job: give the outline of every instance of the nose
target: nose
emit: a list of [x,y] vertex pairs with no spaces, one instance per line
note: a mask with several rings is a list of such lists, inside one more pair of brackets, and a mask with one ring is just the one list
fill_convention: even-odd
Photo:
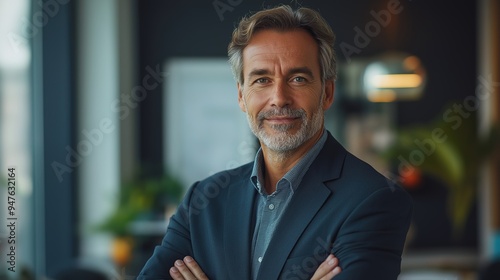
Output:
[[276,82],[273,87],[272,90],[271,102],[271,106],[276,107],[282,108],[291,105],[292,101],[290,93],[288,88],[287,87],[286,83],[280,82]]

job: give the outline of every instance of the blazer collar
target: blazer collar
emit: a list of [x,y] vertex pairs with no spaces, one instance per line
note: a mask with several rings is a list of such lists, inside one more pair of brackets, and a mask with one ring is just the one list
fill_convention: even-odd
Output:
[[307,172],[298,190],[294,195],[282,217],[274,233],[261,265],[257,279],[278,279],[281,271],[291,251],[307,226],[331,194],[332,190],[325,185],[325,182],[336,179],[340,176],[346,154],[346,150],[329,134],[324,147]]
[[312,164],[309,170],[308,174],[314,174],[314,176],[319,176],[323,182],[325,182],[339,178],[342,170],[347,152],[343,146],[328,132],[328,137],[325,144],[323,148],[315,160]]
[[[278,279],[284,264],[295,244],[308,224],[330,195],[332,191],[323,183],[335,179],[340,176],[345,157],[347,152],[328,132],[328,138],[324,146],[304,177],[301,184],[280,220],[287,222],[282,222],[278,225],[264,257],[257,279]],[[232,185],[228,191],[226,206],[224,236],[224,249],[229,279],[250,279],[252,237],[255,224],[255,200],[258,194],[250,180],[250,170],[247,177],[243,177]],[[246,166],[251,169],[251,164]]]

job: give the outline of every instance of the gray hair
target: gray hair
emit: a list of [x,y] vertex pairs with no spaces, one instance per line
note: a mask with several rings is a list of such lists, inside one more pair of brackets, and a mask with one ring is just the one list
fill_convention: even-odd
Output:
[[322,81],[331,80],[336,80],[336,57],[334,47],[335,35],[327,22],[318,12],[308,8],[300,8],[295,11],[288,5],[282,5],[277,7],[260,11],[248,17],[243,18],[233,32],[231,41],[228,47],[228,55],[234,77],[237,82],[243,85],[243,60],[242,56],[243,50],[248,44],[254,33],[260,30],[271,29],[281,31],[289,31],[301,28],[309,32],[319,45],[319,61]]

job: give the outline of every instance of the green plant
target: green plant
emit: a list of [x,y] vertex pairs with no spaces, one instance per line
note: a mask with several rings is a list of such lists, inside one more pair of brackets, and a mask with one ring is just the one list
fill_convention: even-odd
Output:
[[164,209],[170,204],[177,204],[183,193],[183,187],[176,179],[170,176],[165,176],[161,178],[143,179],[137,179],[123,185],[120,190],[120,195],[117,209],[97,228],[102,231],[110,232],[117,236],[124,236],[129,234],[129,226],[131,222],[138,220],[150,220],[161,219],[158,217],[164,215]]
[[[455,237],[459,237],[462,233],[466,222],[476,197],[481,167],[487,158],[500,148],[498,144],[500,128],[496,126],[487,129],[486,133],[479,135],[479,126],[476,112],[467,112],[461,115],[451,115],[449,110],[444,112],[441,118],[429,123],[402,129],[398,131],[395,143],[384,156],[389,160],[400,161],[404,157],[411,165],[407,173],[411,173],[414,168],[417,172],[428,174],[440,179],[449,189],[449,198],[448,203],[449,215],[452,222]],[[405,178],[405,173],[399,175]],[[412,152],[414,157],[412,162]]]

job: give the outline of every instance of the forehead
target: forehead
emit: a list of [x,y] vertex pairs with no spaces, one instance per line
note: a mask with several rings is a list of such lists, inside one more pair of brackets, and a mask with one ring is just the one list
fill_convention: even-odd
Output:
[[289,31],[265,30],[259,31],[253,35],[248,44],[243,51],[243,67],[244,73],[248,73],[249,69],[257,67],[266,68],[274,68],[279,65],[281,68],[294,67],[302,67],[306,66],[311,68],[314,72],[319,70],[318,45],[314,38],[306,31],[302,29],[296,29]]

